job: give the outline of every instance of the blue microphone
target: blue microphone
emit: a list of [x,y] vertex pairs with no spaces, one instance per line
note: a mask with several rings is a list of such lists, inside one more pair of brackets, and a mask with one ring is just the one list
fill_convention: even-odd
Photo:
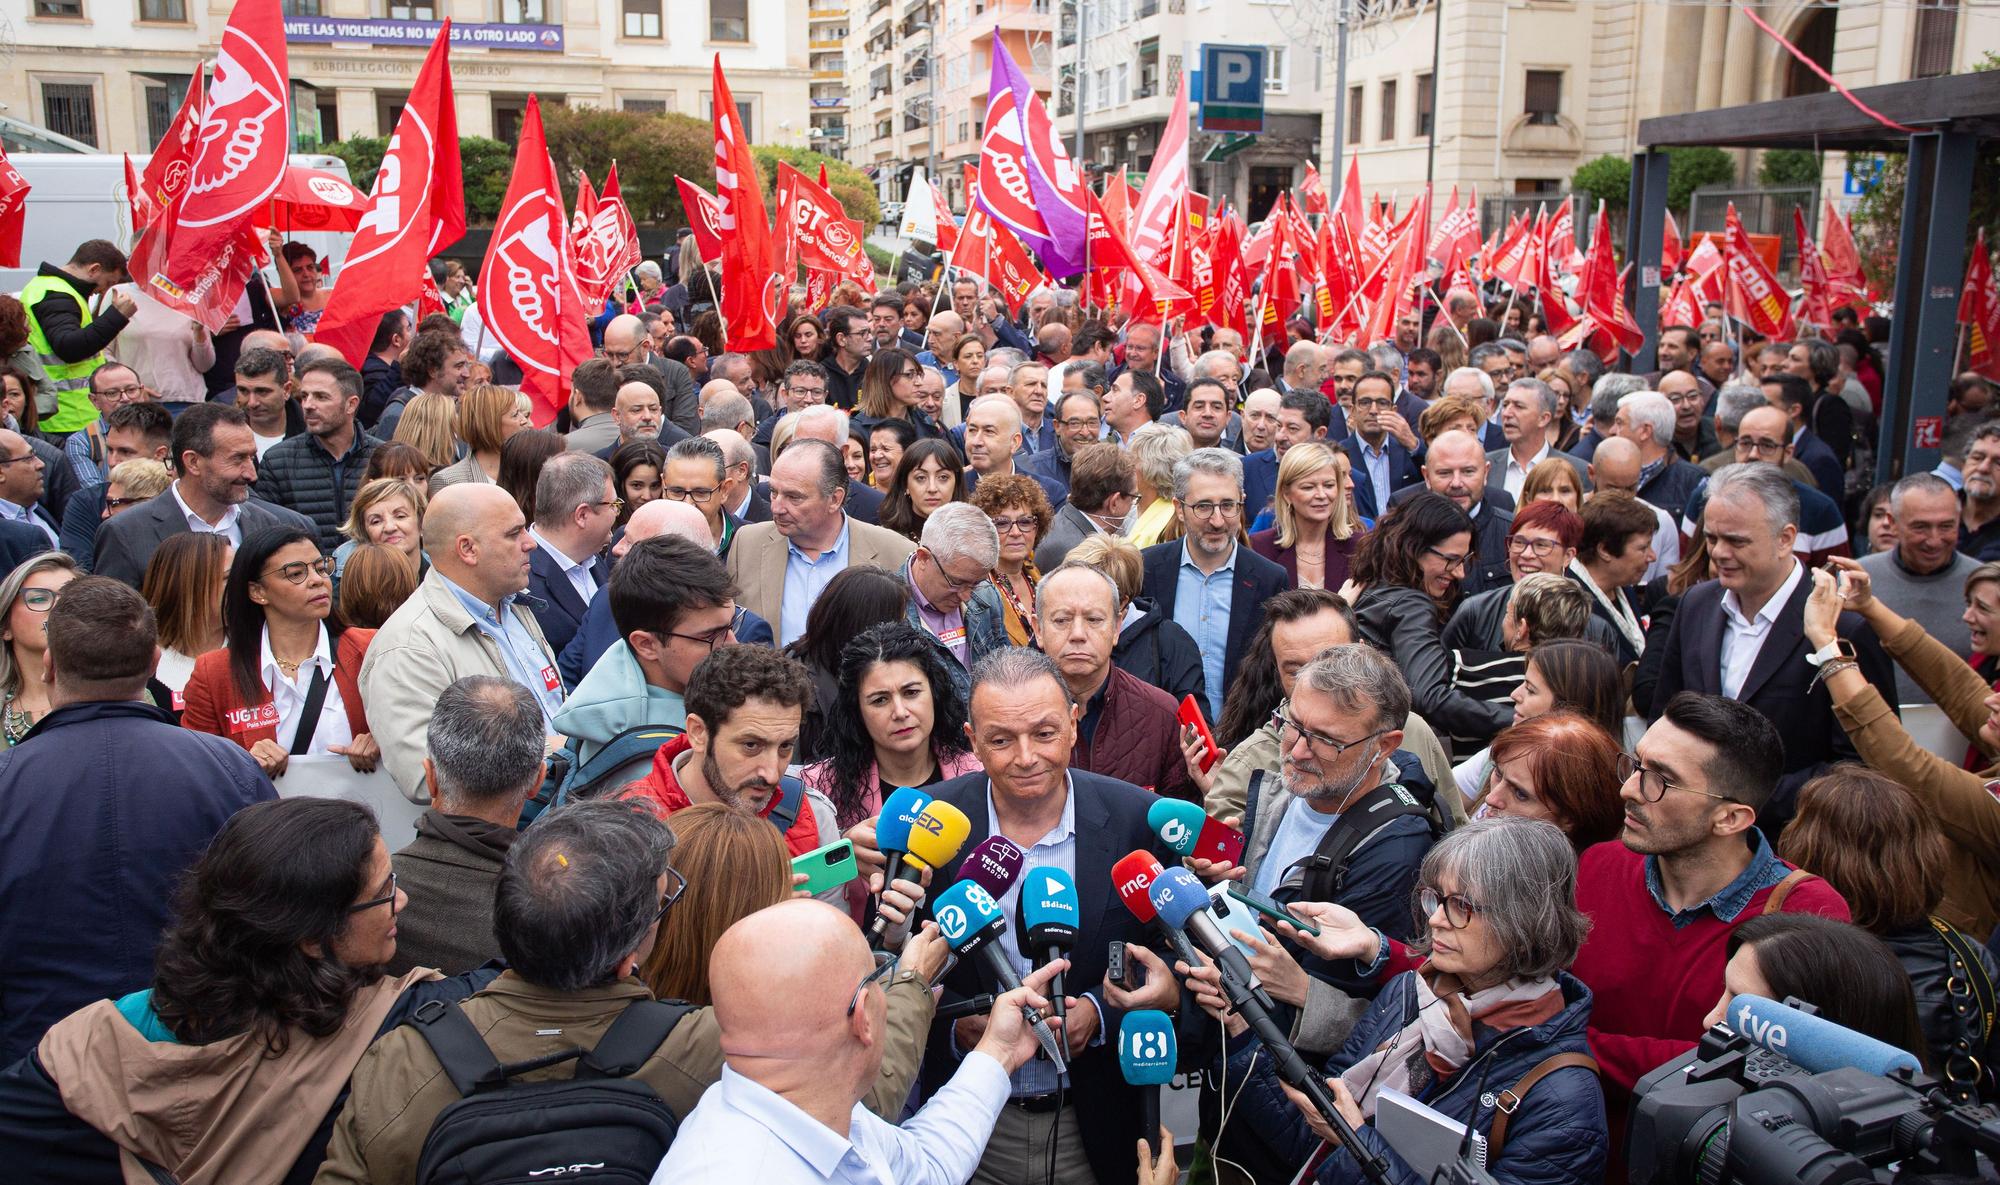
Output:
[[[973,881],[959,880],[935,897],[931,913],[953,952],[962,958],[977,953],[983,956],[989,972],[999,985],[1001,995],[1022,985],[1017,971],[997,941],[1006,931],[1006,921],[995,899]],[[1043,1049],[1060,1072],[1067,1069],[1061,1045],[1035,1008],[1023,1005],[1022,1010]]]
[[1142,1121],[1145,1136],[1155,1156],[1160,1154],[1160,1107],[1162,1089],[1173,1080],[1177,1058],[1177,1041],[1173,1021],[1164,1011],[1151,1009],[1129,1011],[1124,1015],[1119,1032],[1118,1054],[1121,1073],[1127,1085],[1141,1087]]
[[[906,860],[911,830],[917,819],[933,798],[920,789],[900,786],[885,800],[876,820],[876,835],[877,847],[887,859],[883,883],[884,889],[906,874]],[[880,947],[888,923],[877,912],[870,930],[871,946]]]
[[[1037,865],[1024,871],[1019,900],[1022,924],[1022,953],[1040,967],[1066,954],[1075,946],[1080,917],[1080,905],[1072,876],[1061,868]],[[1051,982],[1050,993],[1053,1012],[1059,1024],[1065,1015],[1063,975],[1059,972]]]
[[1242,949],[1222,934],[1212,911],[1212,902],[1207,891],[1193,873],[1184,868],[1168,868],[1152,881],[1147,892],[1161,920],[1170,928],[1183,931],[1194,944],[1219,965],[1225,977],[1233,977],[1255,995],[1266,1010],[1276,1007],[1256,978]]
[[1850,1067],[1871,1075],[1886,1076],[1903,1069],[1921,1072],[1920,1062],[1911,1053],[1827,1020],[1760,996],[1739,994],[1729,1003],[1724,1022],[1734,1032],[1762,1048],[1787,1059],[1813,1074]]

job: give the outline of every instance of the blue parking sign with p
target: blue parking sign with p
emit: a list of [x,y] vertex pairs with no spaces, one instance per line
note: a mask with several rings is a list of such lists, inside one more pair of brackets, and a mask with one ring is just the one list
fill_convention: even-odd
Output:
[[1262,46],[1204,44],[1201,53],[1200,129],[1212,132],[1261,132],[1263,123],[1266,63],[1266,49]]

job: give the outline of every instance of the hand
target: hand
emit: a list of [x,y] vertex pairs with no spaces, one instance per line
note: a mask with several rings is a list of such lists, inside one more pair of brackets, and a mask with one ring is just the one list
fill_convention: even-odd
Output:
[[1839,591],[1846,608],[1858,613],[1866,614],[1877,605],[1872,595],[1872,578],[1866,569],[1856,560],[1846,557],[1830,557],[1827,562],[1839,570]]
[[1239,1014],[1232,1011],[1233,1007],[1222,984],[1220,972],[1211,961],[1203,959],[1200,966],[1192,968],[1178,960],[1173,967],[1192,993],[1198,1006],[1223,1025],[1226,1033],[1232,1037],[1239,1035],[1249,1027]]
[[259,740],[251,747],[250,754],[258,763],[268,777],[275,779],[283,775],[288,765],[288,751],[274,740]]
[[1337,594],[1351,606],[1357,602],[1364,587],[1351,578],[1344,581]]
[[[1304,1118],[1310,1130],[1330,1145],[1339,1146],[1340,1140],[1331,1127],[1304,1094],[1288,1084],[1281,1082],[1281,1088]],[[1336,1109],[1351,1127],[1358,1129],[1367,1121],[1349,1092],[1338,1077],[1324,1079],[1333,1096]]]
[[114,309],[128,318],[136,313],[136,301],[129,292],[114,290],[111,294],[111,303]]
[[277,228],[273,227],[266,230],[265,239],[270,259],[274,262],[280,258],[284,240],[282,235]]
[[[1248,870],[1242,866],[1225,861],[1212,861],[1189,856],[1185,861],[1188,868],[1208,885],[1225,881],[1244,881]],[[1220,821],[1233,828],[1240,829],[1240,818],[1233,816]]]
[[934,982],[941,971],[949,953],[949,946],[934,922],[923,922],[905,942],[899,954],[900,968],[920,976],[926,984]]
[[1363,923],[1355,913],[1344,906],[1327,902],[1295,902],[1286,908],[1320,930],[1318,937],[1286,922],[1277,923],[1278,932],[1284,937],[1323,959],[1351,959],[1372,961],[1380,951],[1380,937],[1377,931]]
[[879,913],[890,923],[884,934],[884,948],[893,950],[899,948],[907,935],[911,919],[915,917],[925,897],[932,875],[931,870],[925,868],[920,870],[918,880],[898,879],[884,891],[881,883],[882,873],[872,873],[869,878],[870,894],[879,896]]
[[887,859],[878,846],[876,826],[879,816],[862,821],[848,829],[844,836],[853,844],[855,857],[863,875],[886,872]]
[[378,744],[370,734],[365,733],[355,736],[348,746],[329,746],[329,753],[346,756],[352,768],[357,772],[366,773],[374,772],[378,764],[381,752]]
[[1065,1043],[1067,1055],[1073,1058],[1086,1047],[1102,1026],[1102,1019],[1093,1001],[1086,997],[1064,997],[1065,1016],[1059,1031]]
[[793,899],[814,897],[813,893],[803,887],[809,879],[806,873],[794,871],[790,874],[791,882],[791,895]]
[[969,1016],[961,1018],[954,1023],[954,1035],[958,1048],[969,1051],[978,1047],[983,1042],[990,1019],[986,1016]]
[[1391,410],[1378,413],[1378,425],[1387,430],[1405,449],[1414,450],[1418,447],[1418,438],[1408,422],[1400,413]]
[[1813,587],[1803,611],[1802,620],[1803,631],[1810,645],[1817,650],[1834,640],[1837,635],[1837,622],[1843,607],[1836,577],[1822,569],[1812,569],[1809,574]]
[[[1190,725],[1180,726],[1180,741],[1181,749],[1191,780],[1204,796],[1209,792],[1213,781],[1212,772],[1204,771],[1203,766],[1207,748],[1197,729]],[[1217,765],[1226,754],[1218,753],[1216,760]]]
[[1309,978],[1297,961],[1271,934],[1260,928],[1253,934],[1233,929],[1232,935],[1247,942],[1258,952],[1249,959],[1251,968],[1274,999],[1300,1008],[1305,1004]]
[[[998,1059],[1010,1074],[1031,1059],[1040,1047],[1038,1039],[1023,1014],[1023,1008],[1045,1009],[1049,1002],[1042,993],[1055,975],[1068,968],[1068,959],[1057,959],[1031,973],[1020,987],[1007,992],[998,998],[988,1016],[981,1021],[982,1031],[974,1048]],[[959,1022],[962,1033],[967,1020],[976,1020],[981,1018],[967,1018]]]
[[1174,1139],[1171,1132],[1163,1124],[1159,1133],[1160,1152],[1158,1160],[1154,1160],[1149,1142],[1144,1139],[1138,1140],[1138,1185],[1173,1185],[1178,1179]]
[[1180,995],[1177,983],[1164,961],[1150,949],[1132,942],[1126,946],[1126,959],[1143,970],[1143,984],[1130,989],[1124,988],[1107,977],[1102,986],[1104,997],[1112,1006],[1127,1011],[1152,1008],[1172,1013],[1177,1010]]

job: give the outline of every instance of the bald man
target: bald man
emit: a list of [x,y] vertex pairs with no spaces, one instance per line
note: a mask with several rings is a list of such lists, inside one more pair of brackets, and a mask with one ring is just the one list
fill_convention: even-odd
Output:
[[[982,1036],[947,1083],[909,1120],[895,1126],[860,1105],[880,1079],[888,1029],[888,985],[913,977],[903,964],[876,957],[853,924],[835,909],[817,902],[792,900],[752,913],[727,929],[711,953],[709,975],[724,1061],[721,1077],[691,1113],[653,1179],[653,1185],[740,1181],[772,1182],[875,1181],[909,1185],[962,1185],[972,1176],[1009,1096],[1009,1075],[1033,1057],[1037,1046],[1021,1010],[1047,1004],[1040,991],[1065,961],[1053,962],[995,1001]],[[933,923],[927,923],[904,953],[943,946]]]
[[661,402],[664,419],[690,434],[700,431],[696,381],[691,371],[682,363],[655,353],[647,327],[637,316],[622,313],[606,324],[601,356],[620,368],[635,364],[648,366],[664,378],[666,390]]
[[1476,556],[1468,562],[1461,588],[1465,596],[1512,583],[1507,563],[1506,539],[1513,520],[1514,501],[1504,489],[1486,484],[1492,469],[1486,452],[1478,439],[1459,429],[1440,434],[1432,443],[1423,463],[1424,483],[1405,487],[1390,498],[1390,506],[1398,505],[1424,488],[1448,497],[1472,517],[1476,527]]
[[[1609,437],[1599,445],[1586,469],[1592,477],[1593,490],[1613,489],[1636,495],[1642,464],[1639,448],[1624,437]],[[1681,531],[1672,514],[1653,506],[1659,525],[1652,540],[1654,558],[1642,577],[1642,583],[1653,579],[1678,563],[1681,553]]]
[[[675,536],[692,542],[712,554],[717,544],[704,514],[692,503],[661,498],[644,504],[634,511],[622,536],[612,549],[614,564],[612,577],[591,600],[576,633],[559,656],[558,667],[565,684],[583,690],[578,684],[621,636],[610,610],[610,590],[617,577],[615,561],[621,561],[638,542],[661,536]],[[733,616],[735,641],[744,644],[774,645],[770,624],[747,609],[736,608]]]
[[519,506],[500,486],[461,482],[444,488],[428,505],[423,526],[424,550],[432,565],[416,592],[386,621],[371,645],[359,678],[371,712],[371,729],[382,750],[382,761],[404,796],[421,805],[429,803],[422,771],[431,705],[451,682],[468,675],[489,675],[512,680],[534,692],[547,724],[561,706],[565,690],[553,652],[522,595],[528,587],[531,555],[537,546]]

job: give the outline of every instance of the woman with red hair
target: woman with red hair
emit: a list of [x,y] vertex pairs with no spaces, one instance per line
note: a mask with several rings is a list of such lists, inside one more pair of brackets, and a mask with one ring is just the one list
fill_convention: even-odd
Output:
[[1623,814],[1616,774],[1620,750],[1613,738],[1596,722],[1574,712],[1558,711],[1516,724],[1496,737],[1491,747],[1491,769],[1482,803],[1477,812],[1480,817],[1500,814],[1546,820],[1561,829],[1578,851],[1618,836]]

